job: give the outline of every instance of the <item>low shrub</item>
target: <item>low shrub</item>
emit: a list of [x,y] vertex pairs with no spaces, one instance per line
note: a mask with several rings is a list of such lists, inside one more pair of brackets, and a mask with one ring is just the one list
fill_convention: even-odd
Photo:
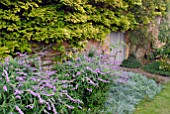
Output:
[[148,64],[143,67],[143,70],[154,74],[157,74],[165,76],[170,76],[170,70],[163,69],[159,66],[164,65],[160,62],[162,61],[155,61],[153,62],[152,62]]
[[159,61],[160,64],[159,69],[165,71],[170,71],[170,58],[169,60],[168,56],[163,56],[165,57],[162,57]]
[[[114,75],[116,66],[115,66],[109,62],[108,62],[104,60],[105,56],[96,56],[96,55],[92,57],[92,56],[81,55],[75,60],[73,59],[69,61],[67,61],[61,64],[58,63],[55,67],[55,70],[56,68],[58,74],[60,74],[60,75],[59,79],[64,81],[62,82],[65,83],[66,89],[68,92],[69,93],[78,99],[79,99],[84,103],[82,104],[81,105],[82,109],[84,109],[84,112],[88,113],[92,112],[99,113],[103,107],[104,106],[103,103],[104,102],[106,97],[105,97],[108,90],[109,89],[109,85],[112,81],[112,79],[116,78]],[[80,113],[79,110],[73,110],[75,114]],[[99,109],[95,111],[94,112],[95,109]]]
[[142,67],[142,65],[140,61],[135,58],[135,56],[131,55],[130,55],[128,59],[123,60],[122,64],[120,66],[124,67],[133,68],[138,68]]
[[115,83],[115,85],[110,87],[110,89],[108,95],[107,101],[105,103],[106,108],[105,113],[110,114],[132,114],[134,110],[136,105],[139,104],[142,99],[151,99],[157,94],[160,92],[162,87],[159,85],[157,85],[155,81],[150,79],[147,79],[146,77],[139,74],[128,72],[123,72],[118,76],[129,77],[130,77],[127,81],[126,83]]
[[90,57],[83,55],[78,58],[74,60],[67,61],[61,64],[58,63],[56,66],[56,71],[48,70],[43,70],[41,66],[41,61],[39,57],[31,58],[24,54],[19,54],[19,57],[15,58],[16,59],[11,58],[7,58],[5,61],[0,63],[0,73],[1,75],[0,80],[1,82],[0,87],[3,88],[0,92],[0,112],[5,114],[12,113],[29,114],[37,112],[40,114],[44,113],[51,114],[49,113],[58,114],[56,113],[65,114],[78,114],[76,113],[82,114],[96,112],[97,114],[100,110],[104,108],[104,103],[106,94],[109,88],[109,85],[116,76],[114,75],[116,67],[109,62],[105,61],[104,56],[100,56]]
[[34,113],[41,114],[43,113],[48,114],[52,113],[54,114],[61,113],[59,114],[64,114],[68,113],[69,108],[72,108],[73,106],[67,104],[67,102],[72,102],[72,104],[77,104],[78,106],[81,102],[80,100],[70,97],[70,95],[64,93],[63,89],[63,85],[60,81],[56,76],[56,72],[54,71],[43,71],[40,66],[38,60],[39,62],[39,58],[31,59],[27,56],[22,54],[20,54],[19,58],[11,59],[13,58],[8,58],[3,62],[0,63],[0,75],[1,75],[0,79],[1,83],[0,84],[0,88],[2,88],[0,91],[0,114],[7,114],[11,113],[16,114],[16,113],[23,114],[36,114]]

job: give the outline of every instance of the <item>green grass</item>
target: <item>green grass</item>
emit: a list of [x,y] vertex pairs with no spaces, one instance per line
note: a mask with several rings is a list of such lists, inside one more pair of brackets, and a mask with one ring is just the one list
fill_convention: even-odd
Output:
[[161,92],[161,93],[156,96],[153,100],[149,101],[144,101],[138,106],[137,107],[137,108],[134,113],[135,114],[170,114],[170,82],[168,82],[168,83],[164,85],[164,89]]

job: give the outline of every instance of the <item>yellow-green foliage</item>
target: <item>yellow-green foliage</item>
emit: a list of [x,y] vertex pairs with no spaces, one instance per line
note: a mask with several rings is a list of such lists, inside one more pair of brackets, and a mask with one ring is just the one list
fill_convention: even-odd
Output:
[[170,71],[170,59],[166,56],[163,57],[159,60],[160,64],[159,69],[165,71]]
[[87,40],[91,39],[95,40],[102,41],[105,37],[110,31],[125,31],[131,29],[137,28],[138,24],[148,24],[154,17],[158,15],[162,15],[165,10],[165,1],[145,0],[0,0],[0,51],[1,49],[0,56],[7,54],[12,54],[17,51],[26,52],[24,51],[31,52],[31,46],[30,41],[37,42],[49,43],[53,42],[59,44],[56,48],[61,50],[62,52],[66,51],[61,47],[63,42],[66,41],[69,43],[71,48],[83,48]]

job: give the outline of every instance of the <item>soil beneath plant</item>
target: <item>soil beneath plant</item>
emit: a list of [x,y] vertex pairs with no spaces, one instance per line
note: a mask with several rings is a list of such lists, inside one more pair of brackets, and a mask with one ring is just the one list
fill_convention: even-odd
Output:
[[143,70],[139,68],[130,68],[120,67],[121,69],[125,71],[139,73],[148,77],[149,78],[155,79],[158,83],[166,83],[170,81],[170,76],[168,77],[169,76],[165,76],[154,74],[152,74]]

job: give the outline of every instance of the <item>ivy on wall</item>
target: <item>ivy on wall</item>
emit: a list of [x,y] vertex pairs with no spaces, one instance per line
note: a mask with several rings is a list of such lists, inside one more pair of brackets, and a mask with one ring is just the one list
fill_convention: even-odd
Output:
[[163,15],[166,9],[166,1],[162,0],[161,1],[155,0],[1,0],[0,3],[0,58],[9,54],[12,54],[17,51],[24,52],[31,52],[32,45],[29,41],[47,43],[56,43],[57,45],[56,49],[65,52],[65,48],[61,47],[63,42],[68,42],[70,47],[73,48],[79,49],[83,48],[89,39],[100,41],[103,41],[108,33],[111,31],[124,31],[136,29],[140,25],[145,25],[151,22],[154,17],[159,15]]

